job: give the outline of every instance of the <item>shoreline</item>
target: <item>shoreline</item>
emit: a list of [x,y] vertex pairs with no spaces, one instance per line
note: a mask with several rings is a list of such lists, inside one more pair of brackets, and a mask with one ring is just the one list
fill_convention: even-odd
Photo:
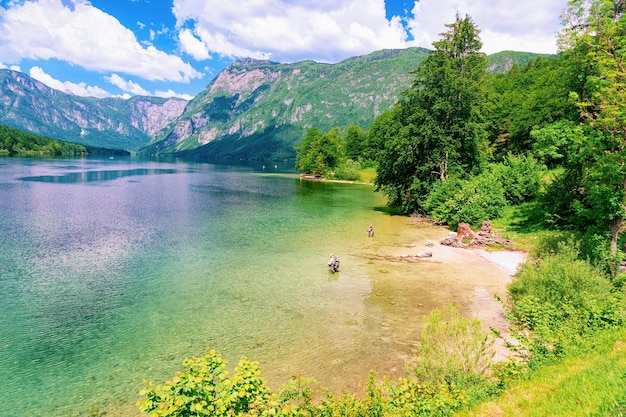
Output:
[[[435,279],[432,284],[448,286],[448,291],[456,292],[453,303],[457,305],[466,317],[477,317],[481,322],[485,330],[495,329],[500,335],[494,342],[494,362],[505,360],[512,354],[506,346],[507,342],[514,343],[509,330],[510,324],[505,315],[504,307],[496,296],[505,302],[508,296],[507,286],[529,256],[525,251],[502,249],[492,250],[482,247],[469,249],[446,246],[440,243],[451,231],[447,228],[412,222],[408,218],[393,233],[397,235],[395,245],[385,248],[374,257],[376,263],[389,262],[393,265],[406,265],[411,267],[403,270],[409,280],[418,277],[423,269],[429,267],[442,269],[439,281]],[[402,241],[412,235],[416,237],[426,228],[436,232],[431,240],[432,246],[427,245],[427,240],[413,241],[402,246]],[[431,252],[433,256],[422,258],[415,255],[425,251]],[[452,279],[447,278],[451,275]]]

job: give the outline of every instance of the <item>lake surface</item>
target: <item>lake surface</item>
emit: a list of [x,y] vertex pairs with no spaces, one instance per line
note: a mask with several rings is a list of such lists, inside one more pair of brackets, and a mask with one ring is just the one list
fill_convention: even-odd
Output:
[[[433,308],[472,293],[474,286],[454,290],[454,280],[437,282],[433,277],[462,273],[462,269],[442,273],[436,263],[423,268],[424,283],[408,282],[401,268],[389,268],[376,256],[383,248],[441,236],[442,228],[400,232],[403,219],[385,214],[384,199],[369,186],[302,181],[285,166],[236,167],[184,162],[159,162],[131,159],[0,159],[0,376],[0,416],[86,416],[98,410],[109,416],[130,416],[139,414],[135,404],[146,379],[160,383],[181,368],[183,358],[203,355],[207,346],[220,350],[233,367],[242,355],[261,362],[261,370],[273,388],[277,388],[293,375],[316,377],[320,384],[335,390],[359,391],[371,368],[383,373],[401,373],[416,338],[419,320]],[[335,252],[342,262],[340,273],[332,275],[326,269],[328,253]],[[377,234],[370,239],[365,231],[373,223]]]

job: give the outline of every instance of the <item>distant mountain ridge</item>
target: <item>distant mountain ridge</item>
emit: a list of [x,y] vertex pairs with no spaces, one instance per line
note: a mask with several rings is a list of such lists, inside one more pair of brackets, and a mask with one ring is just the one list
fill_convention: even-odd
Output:
[[183,114],[142,151],[152,154],[179,154],[244,159],[281,159],[295,156],[294,145],[300,141],[308,127],[314,126],[322,130],[356,124],[366,128],[377,115],[390,108],[397,100],[401,92],[410,86],[413,77],[411,73],[430,52],[420,47],[398,50],[385,50],[347,59],[337,64],[329,64],[306,61],[293,64],[285,64],[248,59],[237,61],[222,71],[200,94],[190,101]]
[[165,127],[182,113],[187,102],[183,99],[135,96],[129,99],[83,97],[70,94],[53,89],[23,73],[9,70],[0,70],[0,124],[40,135],[91,146],[124,149],[136,149],[148,143],[154,135]]
[[[334,65],[309,61],[287,64],[246,58],[233,63],[218,74],[205,89],[189,102],[177,98],[135,97],[130,99],[81,97],[52,89],[25,74],[8,70],[0,70],[0,124],[30,132],[90,146],[136,150],[144,154],[194,156],[256,160],[292,158],[295,154],[293,147],[298,144],[309,127],[314,126],[322,130],[356,124],[366,129],[377,115],[393,106],[402,91],[409,87],[414,77],[412,73],[430,51],[421,47],[393,50],[382,50],[366,55],[349,58]],[[539,54],[507,51],[489,56],[489,70],[494,73],[507,71],[513,64],[524,65]]]

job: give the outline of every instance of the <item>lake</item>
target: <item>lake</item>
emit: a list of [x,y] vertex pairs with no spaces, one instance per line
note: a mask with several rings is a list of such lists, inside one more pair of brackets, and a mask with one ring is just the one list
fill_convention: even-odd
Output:
[[[371,368],[392,375],[400,374],[415,345],[420,321],[431,309],[451,301],[469,306],[476,284],[458,284],[459,277],[469,273],[465,266],[397,264],[386,261],[383,252],[406,251],[410,243],[445,237],[445,230],[435,227],[405,228],[408,218],[387,215],[384,198],[370,186],[300,180],[289,166],[262,165],[241,167],[178,161],[161,162],[136,159],[26,159],[0,158],[0,376],[1,416],[81,416],[100,411],[109,416],[130,416],[139,414],[135,404],[146,379],[160,383],[180,369],[183,358],[203,355],[207,346],[221,351],[233,367],[243,354],[259,363],[272,388],[277,388],[293,375],[317,378],[320,384],[337,391],[359,392]],[[473,269],[486,280],[496,289],[498,272],[482,264]],[[331,251],[341,259],[341,272],[332,275],[325,265]],[[366,235],[371,223],[377,232],[372,239]]]

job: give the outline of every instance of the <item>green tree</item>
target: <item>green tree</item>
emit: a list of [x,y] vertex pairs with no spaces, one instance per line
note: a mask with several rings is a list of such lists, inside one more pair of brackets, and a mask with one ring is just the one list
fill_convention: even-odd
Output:
[[400,126],[393,110],[393,108],[382,113],[373,120],[367,131],[366,146],[363,152],[365,158],[377,161],[379,153],[384,149],[386,143],[391,141],[395,133],[400,130]]
[[435,49],[418,68],[411,88],[404,92],[393,110],[394,121],[388,124],[394,128],[377,156],[378,167],[375,183],[378,190],[382,190],[387,194],[390,205],[400,207],[407,212],[421,209],[422,198],[428,194],[436,181],[446,179],[450,173],[462,178],[478,172],[485,154],[486,135],[480,110],[484,102],[484,83],[486,75],[486,57],[479,51],[482,46],[479,36],[479,31],[469,16],[462,18],[458,14],[454,23],[446,25],[448,31],[442,34],[442,38],[433,44]]
[[341,131],[337,128],[333,128],[327,133],[323,133],[313,126],[307,132],[301,144],[296,147],[296,169],[301,172],[322,176],[326,175],[341,164],[344,158],[343,149],[341,145],[342,140]]
[[517,154],[531,150],[533,142],[531,135],[532,130],[562,119],[578,121],[577,111],[569,98],[569,92],[575,87],[571,81],[570,69],[563,57],[558,56],[553,58],[539,57],[522,68],[515,66],[506,73],[490,76],[486,85],[487,97],[485,112],[490,142],[494,156],[501,157],[510,152]]
[[582,189],[580,204],[586,211],[593,211],[595,220],[591,220],[589,227],[609,232],[611,253],[616,254],[619,232],[623,224],[626,211],[626,115],[624,104],[626,100],[626,20],[624,13],[626,6],[623,0],[570,0],[562,18],[564,26],[559,39],[561,47],[577,70],[576,77],[581,86],[581,90],[572,92],[572,97],[576,100],[580,113],[587,125],[599,132],[588,136],[570,159],[576,162],[566,168],[579,172],[576,176],[580,181],[576,185]]
[[362,155],[366,146],[367,137],[367,133],[359,126],[352,124],[346,128],[345,135],[345,153],[347,158],[357,161]]

